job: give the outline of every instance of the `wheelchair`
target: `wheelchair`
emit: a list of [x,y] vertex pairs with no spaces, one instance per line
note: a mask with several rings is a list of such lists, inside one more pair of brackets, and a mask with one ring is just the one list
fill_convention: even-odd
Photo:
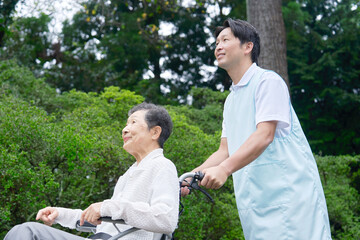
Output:
[[[179,177],[180,190],[179,197],[180,200],[179,207],[180,205],[179,214],[180,217],[185,208],[181,201],[181,188],[184,181],[188,184],[187,186],[190,190],[190,194],[193,190],[197,190],[204,194],[213,204],[215,202],[210,195],[202,188],[199,187],[198,182],[202,180],[205,175],[201,172],[189,172],[185,173]],[[134,227],[130,226],[127,230],[121,231],[117,226],[117,224],[126,224],[124,220],[120,219],[114,220],[110,217],[101,217],[99,220],[106,222],[112,223],[115,228],[118,232],[117,234],[108,238],[102,238],[105,240],[116,240],[121,238],[131,233],[141,229]],[[92,232],[96,237],[96,226],[90,223],[85,221],[84,225],[80,225],[80,220],[78,220],[76,224],[76,230],[83,232]],[[170,239],[166,234],[162,234],[161,240],[165,240]],[[188,182],[185,180],[189,178],[192,181]],[[171,237],[172,240],[174,239],[174,232]],[[95,238],[100,240],[101,236]],[[91,235],[90,238],[91,240]]]

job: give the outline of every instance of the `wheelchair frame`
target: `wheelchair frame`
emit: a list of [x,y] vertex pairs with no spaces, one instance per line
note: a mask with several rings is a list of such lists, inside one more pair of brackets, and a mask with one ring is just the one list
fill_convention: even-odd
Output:
[[[210,195],[203,189],[198,186],[198,181],[201,181],[205,175],[201,172],[189,172],[182,174],[179,178],[180,189],[179,198],[180,202],[179,204],[180,208],[179,212],[179,216],[183,213],[184,209],[184,205],[181,202],[181,187],[183,186],[183,182],[187,182],[188,183],[187,187],[190,189],[190,193],[193,190],[198,190],[208,197],[207,198],[213,203],[215,202],[214,201]],[[117,230],[118,234],[115,235],[108,239],[109,240],[116,240],[135,231],[141,230],[139,228],[133,227],[130,228],[126,230],[122,231],[115,225],[118,224],[124,224],[126,225],[125,221],[121,219],[115,220],[114,220],[110,217],[101,217],[99,220],[106,222],[111,222]],[[96,231],[96,226],[91,224],[91,223],[85,221],[84,225],[80,225],[80,220],[78,220],[76,224],[76,229],[77,231],[86,232],[90,232],[95,233]],[[167,235],[163,234],[161,238],[161,240],[165,240]],[[191,178],[191,182],[190,183],[186,181],[187,178]],[[172,238],[173,240],[173,235]]]

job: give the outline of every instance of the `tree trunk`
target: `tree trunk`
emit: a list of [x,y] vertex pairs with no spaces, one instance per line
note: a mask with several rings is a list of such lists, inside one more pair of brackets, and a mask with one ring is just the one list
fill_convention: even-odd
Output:
[[260,37],[261,49],[259,59],[259,66],[264,67],[262,68],[273,70],[279,74],[285,81],[288,87],[290,86],[288,77],[286,53],[286,34],[284,22],[282,14],[281,4],[282,0],[247,0],[247,16],[248,22],[254,26],[258,31]]

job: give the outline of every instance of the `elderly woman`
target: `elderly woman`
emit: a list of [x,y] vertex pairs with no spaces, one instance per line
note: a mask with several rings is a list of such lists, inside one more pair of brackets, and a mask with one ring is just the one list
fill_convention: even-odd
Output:
[[[121,131],[124,142],[123,148],[137,160],[119,179],[115,187],[112,198],[91,205],[85,210],[54,207],[46,207],[38,212],[36,220],[42,220],[46,225],[35,222],[31,222],[18,225],[10,230],[4,239],[55,239],[80,240],[84,238],[50,227],[54,222],[69,228],[75,228],[76,221],[80,219],[81,226],[86,221],[97,225],[97,233],[91,239],[106,239],[118,232],[112,223],[98,221],[99,217],[109,216],[113,219],[123,219],[128,225],[142,229],[122,237],[121,240],[130,239],[160,239],[165,232],[169,237],[175,229],[178,221],[179,187],[176,168],[174,164],[163,155],[163,145],[170,135],[172,130],[172,121],[167,111],[162,107],[147,103],[142,103],[130,109],[126,127]],[[120,229],[124,230],[130,226],[124,225],[118,225]]]

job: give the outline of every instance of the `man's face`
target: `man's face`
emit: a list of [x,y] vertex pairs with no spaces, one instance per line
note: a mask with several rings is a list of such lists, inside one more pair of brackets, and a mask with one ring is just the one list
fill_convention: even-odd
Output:
[[122,137],[124,142],[123,147],[126,151],[134,156],[135,155],[143,153],[146,147],[152,139],[152,136],[148,128],[148,126],[145,120],[146,110],[140,110],[135,112],[128,118],[127,123],[125,127],[122,131]]
[[244,52],[244,47],[242,47],[246,44],[241,45],[239,39],[235,37],[230,28],[228,27],[221,31],[216,40],[216,46],[214,54],[218,62],[218,66],[226,70],[230,70],[234,65],[236,68],[245,55]]

